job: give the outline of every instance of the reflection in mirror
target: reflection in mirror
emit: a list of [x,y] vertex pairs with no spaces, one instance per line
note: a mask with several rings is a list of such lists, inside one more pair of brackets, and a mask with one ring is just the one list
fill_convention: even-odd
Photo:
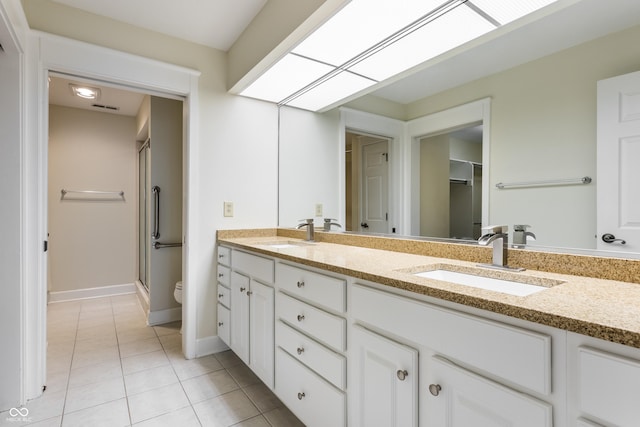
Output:
[[475,240],[479,238],[482,220],[482,124],[476,124],[458,130],[420,138],[420,236]]
[[347,131],[345,138],[345,227],[346,231],[353,231],[375,233],[390,233],[388,220],[389,206],[389,150],[390,140],[386,137],[369,135]]

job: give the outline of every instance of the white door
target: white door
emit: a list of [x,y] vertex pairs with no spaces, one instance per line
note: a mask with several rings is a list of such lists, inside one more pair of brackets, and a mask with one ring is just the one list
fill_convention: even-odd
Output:
[[361,224],[361,231],[376,233],[389,233],[388,220],[388,141],[384,140],[379,142],[368,144],[362,146],[362,166],[363,176],[362,185]]
[[465,370],[437,356],[430,359],[429,375],[430,381],[421,387],[425,388],[422,394],[426,404],[422,406],[427,421],[426,425],[436,427],[494,427],[499,426],[522,427],[552,427],[552,406]]
[[351,338],[351,343],[354,350],[350,370],[352,377],[351,386],[353,390],[350,410],[352,418],[350,423],[358,427],[406,427],[417,426],[418,420],[418,354],[416,350],[355,325]]
[[251,286],[249,302],[250,346],[250,366],[257,375],[269,388],[273,389],[274,369],[274,289],[251,279]]
[[231,274],[231,296],[230,309],[231,313],[230,326],[230,347],[239,358],[248,365],[249,361],[249,299],[248,294],[250,281],[248,277],[235,272]]
[[640,72],[633,73],[604,80],[598,82],[597,133],[597,233],[598,249],[640,253],[640,167],[640,95]]

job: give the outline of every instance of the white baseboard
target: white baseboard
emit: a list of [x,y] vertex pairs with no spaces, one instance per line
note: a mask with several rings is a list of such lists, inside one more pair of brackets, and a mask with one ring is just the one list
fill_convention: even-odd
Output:
[[153,326],[172,322],[182,320],[182,306],[174,308],[156,311],[150,311],[148,315],[148,322],[149,326]]
[[48,302],[51,303],[62,302],[76,300],[118,295],[136,293],[136,286],[133,282],[128,284],[114,285],[100,287],[63,291],[48,292]]
[[220,338],[219,336],[208,336],[210,337],[201,338],[196,340],[196,357],[200,357],[228,350],[229,348]]

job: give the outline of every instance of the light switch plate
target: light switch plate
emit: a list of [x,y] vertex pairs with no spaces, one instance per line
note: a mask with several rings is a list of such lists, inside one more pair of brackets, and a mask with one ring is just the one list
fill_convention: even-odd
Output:
[[234,215],[234,209],[233,202],[227,201],[225,201],[224,204],[223,213],[224,211],[224,217],[233,217]]

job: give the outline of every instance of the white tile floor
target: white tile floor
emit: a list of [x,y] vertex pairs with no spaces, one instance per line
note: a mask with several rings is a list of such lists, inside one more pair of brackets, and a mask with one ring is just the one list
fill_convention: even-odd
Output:
[[52,304],[48,306],[48,375],[47,388],[43,396],[27,403],[28,415],[24,417],[6,412],[0,413],[0,426],[88,426],[93,427],[146,426],[285,427],[302,425],[282,404],[270,390],[230,351],[192,360],[185,360],[181,353],[181,337],[178,324],[150,327],[146,326],[142,309],[135,295],[116,296]]

